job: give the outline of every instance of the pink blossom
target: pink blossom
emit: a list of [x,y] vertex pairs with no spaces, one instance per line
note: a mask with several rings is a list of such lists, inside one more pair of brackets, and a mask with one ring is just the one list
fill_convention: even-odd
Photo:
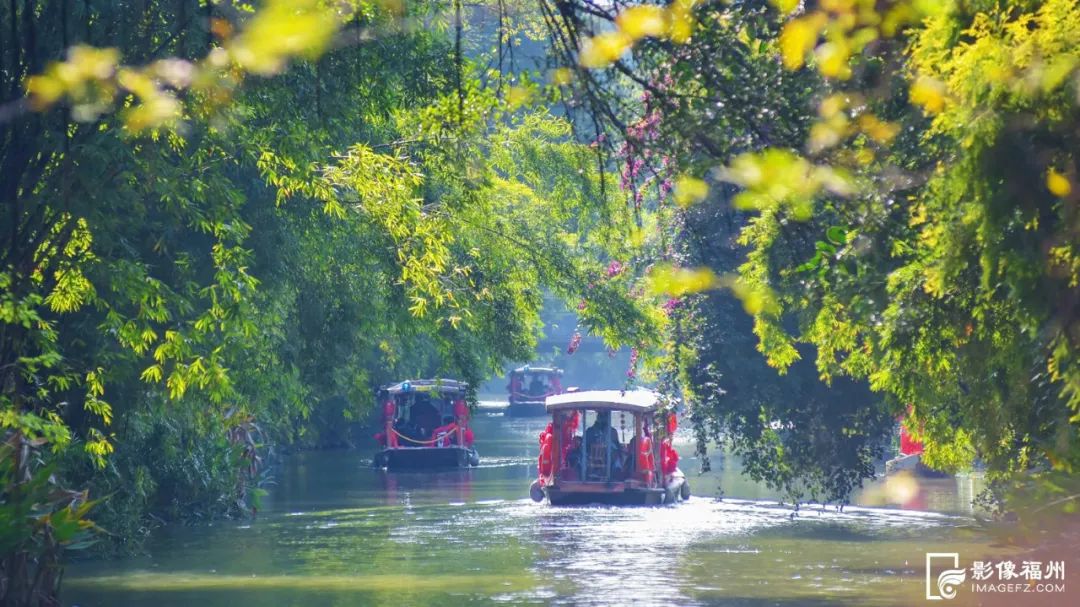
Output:
[[671,192],[673,188],[672,182],[670,178],[666,178],[661,181],[659,186],[660,190],[660,194],[662,198],[667,196]]
[[568,346],[567,350],[567,354],[570,355],[574,354],[578,348],[580,344],[581,340],[581,334],[575,331]]

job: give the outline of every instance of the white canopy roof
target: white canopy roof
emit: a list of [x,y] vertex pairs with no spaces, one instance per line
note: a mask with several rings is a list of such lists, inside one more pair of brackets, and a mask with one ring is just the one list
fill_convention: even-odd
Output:
[[651,390],[639,389],[630,391],[610,390],[599,390],[574,392],[546,397],[546,410],[550,412],[560,410],[588,408],[593,409],[623,410],[641,413],[656,410],[659,396]]
[[467,387],[466,383],[455,380],[447,379],[419,379],[415,380],[408,380],[384,386],[380,389],[386,391],[392,395],[410,392],[464,393]]

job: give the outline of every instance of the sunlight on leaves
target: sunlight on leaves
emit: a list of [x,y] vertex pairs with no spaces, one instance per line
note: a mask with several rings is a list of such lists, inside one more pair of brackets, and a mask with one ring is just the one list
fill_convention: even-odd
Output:
[[844,41],[827,42],[815,49],[815,55],[820,73],[827,77],[842,79],[847,79],[851,77],[852,72],[848,64],[850,56],[850,49]]
[[617,16],[616,24],[623,33],[633,40],[637,40],[648,36],[657,37],[666,33],[668,29],[668,17],[667,12],[664,8],[653,5],[640,5],[626,9]]
[[562,67],[564,68],[558,68],[552,71],[551,79],[554,84],[561,86],[569,85],[573,80],[573,72],[568,68]]
[[580,66],[593,69],[606,67],[617,60],[629,49],[633,42],[631,38],[620,31],[602,33],[584,41],[579,57]]
[[1071,193],[1072,189],[1071,183],[1065,176],[1051,168],[1047,173],[1046,180],[1046,184],[1049,191],[1054,195],[1058,197],[1066,197]]
[[875,141],[882,144],[887,144],[894,139],[900,130],[900,126],[897,124],[880,120],[877,116],[867,113],[858,117],[858,127],[868,136]]
[[789,14],[799,7],[800,3],[800,0],[770,0],[770,4],[774,6],[783,14]]
[[512,111],[530,103],[533,98],[533,91],[529,87],[517,86],[513,86],[507,91],[506,98],[507,105]]
[[714,289],[720,286],[720,280],[712,270],[706,267],[694,268],[679,268],[666,264],[655,266],[647,278],[647,291],[653,295],[667,295],[673,297]]
[[770,149],[758,154],[743,154],[735,158],[730,167],[720,170],[720,175],[724,180],[740,185],[745,189],[735,197],[733,203],[736,208],[761,210],[781,206],[789,208],[794,219],[805,220],[811,216],[813,199],[823,191],[838,195],[848,196],[853,190],[853,185],[847,175],[834,168],[815,165],[787,150]]
[[686,208],[705,199],[709,191],[709,186],[705,181],[692,177],[683,175],[676,180],[674,187],[673,196],[676,203],[681,207]]
[[30,77],[27,81],[26,90],[30,98],[31,107],[39,111],[48,107],[67,96],[78,106],[84,106],[85,120],[91,120],[104,111],[110,103],[115,92],[107,83],[114,74],[121,56],[116,48],[96,48],[84,45],[76,45],[69,50],[67,61],[51,63],[42,74]]
[[229,53],[239,65],[257,74],[268,75],[280,72],[287,60],[293,56],[312,58],[321,54],[340,24],[332,11],[321,6],[317,0],[272,0],[265,5],[246,26],[243,32],[228,45]]
[[1073,55],[1065,55],[1058,58],[1052,63],[1041,70],[1041,88],[1044,93],[1048,93],[1055,90],[1063,84],[1074,72],[1080,62],[1080,58]]
[[928,114],[935,114],[939,113],[944,109],[946,100],[945,93],[945,86],[939,81],[933,78],[922,76],[917,79],[911,86],[910,91],[910,98],[911,102],[922,107]]
[[745,311],[752,316],[756,316],[760,314],[775,314],[779,309],[775,294],[763,283],[753,283],[740,277],[725,277],[721,282],[723,286],[729,288],[735,296],[742,304]]
[[693,12],[698,0],[675,0],[671,5],[669,9],[670,19],[671,24],[670,27],[669,36],[672,41],[679,44],[685,44],[690,40],[696,23]]
[[579,53],[579,64],[583,67],[594,69],[606,67],[617,60],[639,40],[648,37],[668,39],[679,44],[686,44],[693,34],[696,23],[693,10],[700,0],[675,0],[667,7],[645,4],[629,7],[619,13],[615,19],[616,31],[602,33],[584,40]]
[[804,65],[806,56],[815,45],[821,30],[826,22],[826,17],[822,14],[817,13],[792,20],[785,24],[779,38],[779,43],[784,66],[790,70],[795,70],[800,68]]

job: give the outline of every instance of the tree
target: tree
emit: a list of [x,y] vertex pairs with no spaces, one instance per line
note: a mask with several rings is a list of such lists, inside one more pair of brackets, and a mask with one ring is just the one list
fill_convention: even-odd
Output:
[[[724,444],[742,457],[746,473],[787,493],[792,499],[843,500],[863,479],[871,477],[893,423],[890,409],[862,383],[842,380],[826,384],[807,363],[781,375],[759,356],[751,315],[774,308],[773,296],[751,280],[733,280],[740,267],[749,266],[746,249],[737,240],[754,222],[752,215],[736,205],[735,190],[699,179],[748,150],[802,145],[813,121],[807,112],[826,85],[813,72],[789,72],[778,60],[778,38],[783,22],[765,3],[676,3],[665,8],[642,5],[600,14],[589,5],[561,2],[562,13],[552,11],[551,24],[568,43],[561,48],[563,64],[579,70],[567,93],[608,136],[609,151],[621,167],[624,188],[634,203],[656,218],[651,255],[639,263],[646,268],[667,316],[667,338],[654,364],[670,389],[682,390],[689,403],[701,451],[708,439]],[[640,94],[642,104],[625,103],[627,88]],[[805,241],[807,235],[794,225],[784,229]],[[694,294],[725,284],[731,291]],[[609,42],[615,48],[598,57],[596,49]],[[697,280],[686,268],[707,268]],[[622,55],[632,45],[632,62]]]
[[[340,430],[369,411],[376,386],[401,376],[455,375],[476,383],[506,360],[525,358],[535,345],[543,286],[576,301],[607,255],[625,245],[618,236],[629,217],[610,197],[588,149],[571,141],[568,124],[539,107],[524,109],[485,86],[481,72],[452,42],[452,18],[439,3],[410,5],[407,15],[364,1],[341,13],[341,3],[271,2],[247,17],[241,4],[152,3],[142,12],[88,2],[73,14],[65,2],[29,1],[0,11],[24,44],[4,50],[5,87],[12,94],[1,123],[0,162],[20,165],[4,174],[4,257],[0,420],[6,432],[52,450],[41,458],[65,481],[111,497],[97,507],[95,517],[123,542],[144,534],[149,512],[159,517],[211,516],[257,508],[264,445],[340,444],[357,438]],[[623,291],[600,289],[605,300],[633,311]],[[645,317],[610,334],[644,332]],[[444,27],[398,28],[412,20],[442,23]],[[4,528],[21,528],[27,521],[4,518]],[[115,41],[115,50],[92,46]]]
[[[613,20],[617,32],[583,31],[591,38],[581,44],[581,64],[623,74],[642,85],[654,47],[693,57],[720,31],[729,33],[728,47],[761,52],[761,65],[788,69],[778,80],[807,83],[804,96],[785,94],[767,100],[760,113],[776,108],[786,138],[760,137],[739,150],[706,156],[706,164],[721,164],[720,177],[739,189],[722,189],[690,213],[714,216],[718,203],[757,213],[737,229],[747,255],[731,285],[753,316],[758,345],[771,366],[784,370],[812,358],[822,379],[855,378],[887,396],[885,411],[901,412],[904,404],[913,405],[907,423],[927,440],[926,462],[945,469],[965,468],[980,458],[997,478],[1046,479],[1035,498],[1074,511],[1075,492],[1059,484],[1073,475],[1077,445],[1073,294],[1075,290],[1073,199],[1077,58],[1068,40],[1078,32],[1074,3],[1049,1],[1005,3],[823,3],[804,7],[794,2],[740,3],[728,10],[709,3],[689,3],[693,20],[679,14],[676,6],[631,8],[588,17]],[[735,75],[767,92],[772,79],[745,72],[746,59],[738,54],[715,68],[698,60],[685,68],[706,82],[711,71]],[[587,8],[572,4],[565,31],[579,27]],[[789,105],[794,97],[818,105],[816,119]],[[785,476],[779,457],[768,475]],[[633,47],[633,65],[619,58]],[[693,35],[678,33],[687,21]]]

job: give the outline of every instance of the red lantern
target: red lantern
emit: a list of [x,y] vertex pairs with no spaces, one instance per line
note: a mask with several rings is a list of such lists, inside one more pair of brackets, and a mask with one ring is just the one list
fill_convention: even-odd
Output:
[[468,408],[464,400],[459,399],[459,400],[454,401],[454,416],[460,419],[468,418]]
[[651,485],[653,480],[653,474],[654,462],[651,444],[651,439],[648,437],[641,437],[640,446],[637,456],[637,466],[639,474],[642,480]]
[[546,441],[544,440],[549,440],[553,433],[553,425],[549,422],[543,431],[539,435],[539,442],[541,445]]
[[552,467],[552,443],[550,434],[546,434],[545,439],[541,446],[538,464],[538,472],[540,477],[542,477],[550,475]]
[[677,465],[679,458],[678,454],[672,447],[668,441],[663,441],[661,450],[662,470],[665,475],[673,473],[677,467]]
[[396,406],[393,400],[389,400],[384,403],[383,408],[384,418],[388,421],[393,420],[395,416],[396,410]]
[[677,418],[676,414],[673,412],[668,414],[667,425],[668,434],[672,436],[674,435],[677,429],[678,425]]

